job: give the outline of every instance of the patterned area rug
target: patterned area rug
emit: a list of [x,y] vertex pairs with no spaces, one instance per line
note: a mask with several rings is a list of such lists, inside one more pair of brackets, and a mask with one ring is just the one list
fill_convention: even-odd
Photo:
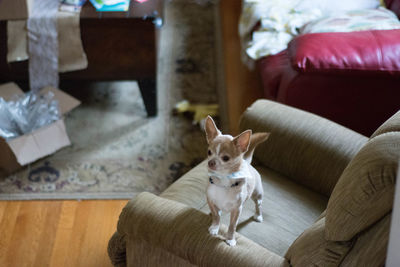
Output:
[[201,5],[187,1],[166,1],[165,24],[161,29],[158,71],[158,91],[159,115],[154,118],[147,118],[136,81],[69,85],[62,88],[82,101],[82,105],[71,112],[65,119],[69,135],[73,145],[63,149],[52,155],[26,167],[9,177],[0,178],[0,199],[119,199],[130,198],[141,191],[149,191],[157,194],[161,192],[176,179],[205,158],[206,144],[204,135],[199,126],[192,125],[189,119],[179,116],[172,116],[171,110],[177,102],[186,99],[193,102],[210,103],[217,103],[217,47],[215,11],[217,7],[213,4]]

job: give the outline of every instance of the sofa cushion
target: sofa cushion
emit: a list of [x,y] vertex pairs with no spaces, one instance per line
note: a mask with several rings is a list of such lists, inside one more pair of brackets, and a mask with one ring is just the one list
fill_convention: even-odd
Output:
[[400,111],[399,111],[396,113],[391,117],[384,123],[371,135],[371,139],[379,135],[389,132],[400,131]]
[[326,228],[325,235],[328,240],[339,241],[347,241],[353,238],[357,234],[369,227],[391,211],[393,203],[395,181],[400,159],[400,132],[390,132],[378,136],[370,140],[353,159],[344,171],[332,193],[328,206],[326,214]]

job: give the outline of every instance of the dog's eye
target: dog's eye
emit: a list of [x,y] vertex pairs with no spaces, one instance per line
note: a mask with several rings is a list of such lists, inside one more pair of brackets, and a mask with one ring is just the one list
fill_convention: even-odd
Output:
[[229,161],[230,157],[229,159],[229,156],[224,156],[223,155],[222,160],[225,162]]
[[208,154],[210,157],[212,153],[211,150],[208,150]]

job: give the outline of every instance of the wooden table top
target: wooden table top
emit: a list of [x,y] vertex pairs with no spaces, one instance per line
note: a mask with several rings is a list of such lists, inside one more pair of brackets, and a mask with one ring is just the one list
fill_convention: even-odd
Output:
[[85,19],[86,18],[143,18],[150,17],[157,18],[155,17],[163,18],[163,4],[164,0],[148,0],[141,3],[135,0],[131,0],[129,10],[126,12],[98,12],[94,7],[89,1],[86,2],[81,11],[81,18]]

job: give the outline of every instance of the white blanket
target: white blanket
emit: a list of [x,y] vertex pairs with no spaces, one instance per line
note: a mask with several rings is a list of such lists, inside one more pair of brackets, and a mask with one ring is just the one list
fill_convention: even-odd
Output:
[[[380,5],[380,0],[338,0],[334,1],[322,0],[243,0],[242,11],[239,26],[239,33],[244,54],[252,60],[256,60],[264,56],[275,54],[285,49],[292,38],[299,34],[299,29],[305,24],[328,14],[359,8],[375,8]],[[258,23],[259,25],[256,30],[254,30]]]

